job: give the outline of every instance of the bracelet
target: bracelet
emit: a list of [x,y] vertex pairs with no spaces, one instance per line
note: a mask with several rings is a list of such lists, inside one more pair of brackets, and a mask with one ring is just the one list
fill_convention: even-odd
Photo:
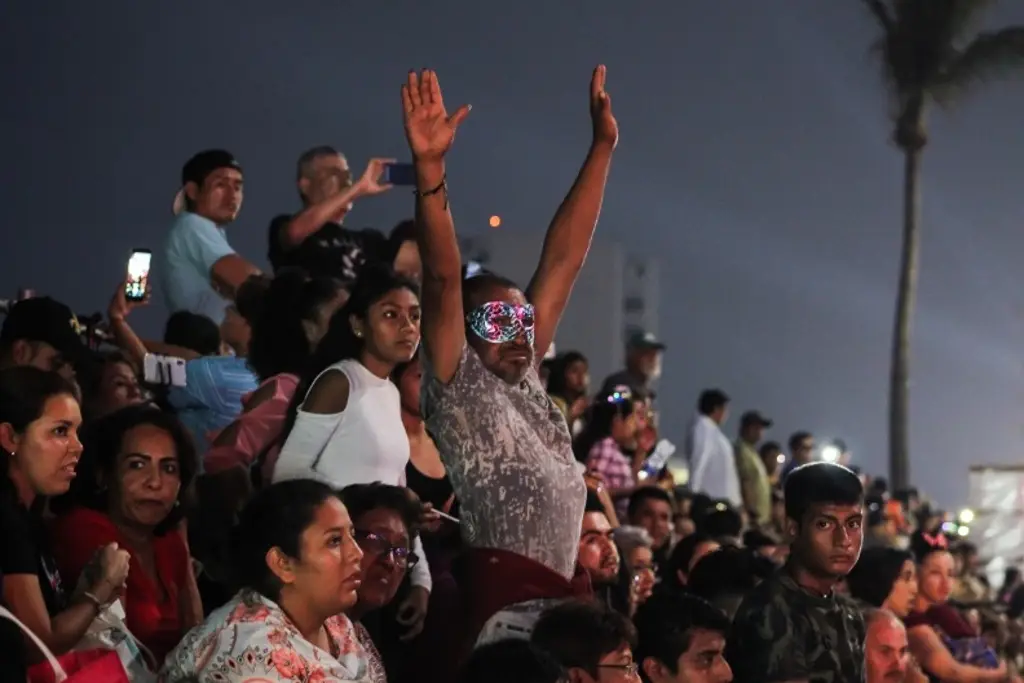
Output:
[[434,195],[444,190],[446,193],[446,173],[442,178],[439,184],[431,190],[425,191],[414,190],[414,195],[421,197],[426,197]]
[[82,596],[93,606],[94,606],[98,613],[103,611],[103,603],[92,593],[87,591],[83,591]]

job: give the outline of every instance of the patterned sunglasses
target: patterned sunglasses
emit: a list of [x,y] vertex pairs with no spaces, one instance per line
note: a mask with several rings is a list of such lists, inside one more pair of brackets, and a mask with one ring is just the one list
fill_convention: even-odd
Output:
[[535,312],[532,304],[518,305],[495,301],[485,303],[470,312],[466,317],[469,327],[478,337],[490,343],[499,344],[513,341],[525,334],[530,345],[534,345],[535,333]]
[[398,568],[410,569],[418,563],[419,558],[410,548],[403,546],[394,546],[388,540],[377,534],[370,532],[355,530],[354,535],[355,539],[360,548],[366,553],[371,553],[379,559],[390,558]]

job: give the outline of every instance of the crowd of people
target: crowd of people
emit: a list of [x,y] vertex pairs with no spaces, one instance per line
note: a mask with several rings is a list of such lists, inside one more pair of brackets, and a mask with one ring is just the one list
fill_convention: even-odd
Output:
[[[719,389],[701,393],[681,451],[690,480],[677,483],[666,462],[676,448],[661,437],[654,385],[666,347],[643,331],[630,337],[624,367],[593,392],[583,351],[548,352],[594,233],[619,133],[600,66],[589,87],[592,146],[548,230],[535,276],[525,288],[495,273],[465,267],[458,248],[444,161],[470,108],[446,109],[435,72],[410,73],[401,90],[404,122],[415,171],[415,215],[386,234],[343,226],[353,204],[390,190],[387,159],[371,159],[357,180],[343,155],[324,145],[300,155],[296,169],[301,208],[269,222],[269,275],[231,248],[227,229],[243,207],[243,169],[224,149],[200,152],[185,164],[172,222],[145,287],[172,310],[162,340],[142,339],[128,321],[142,301],[116,287],[102,333],[82,326],[67,306],[49,297],[24,298],[9,309],[0,332],[0,576],[3,607],[57,656],[105,647],[94,637],[100,620],[137,645],[124,661],[127,679],[140,682],[593,683],[1019,681],[1024,658],[1024,583],[1014,569],[999,592],[985,584],[973,546],[947,533],[942,512],[847,465],[841,442],[825,462],[811,432],[797,432],[784,446],[763,439],[772,422],[758,411],[743,412],[735,440],[726,434],[731,399]],[[43,680],[44,653],[10,622],[0,632],[0,669],[12,680]]]

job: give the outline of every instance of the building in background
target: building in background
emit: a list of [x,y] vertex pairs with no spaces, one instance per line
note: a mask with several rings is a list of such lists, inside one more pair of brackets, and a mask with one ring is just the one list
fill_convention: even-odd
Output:
[[[638,329],[658,334],[658,270],[655,261],[629,255],[620,244],[595,238],[586,261],[559,326],[555,342],[558,351],[579,350],[589,358],[593,386],[599,385],[605,376],[623,367],[625,341],[630,333]],[[482,234],[460,238],[460,246],[464,262],[474,261],[488,270],[512,279],[525,289],[538,263],[544,234],[502,230],[493,230]]]

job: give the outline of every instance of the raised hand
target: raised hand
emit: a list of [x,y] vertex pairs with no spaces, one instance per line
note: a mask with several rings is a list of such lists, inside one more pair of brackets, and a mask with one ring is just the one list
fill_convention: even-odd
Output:
[[590,107],[593,126],[594,142],[609,145],[613,147],[618,143],[618,125],[611,108],[611,98],[605,89],[606,77],[606,69],[605,65],[598,65],[593,72],[590,88]]
[[386,183],[382,183],[381,180],[388,165],[395,163],[396,159],[372,158],[368,163],[367,167],[360,179],[356,184],[359,190],[362,195],[370,196],[380,194],[392,188],[392,184]]
[[442,159],[452,144],[457,128],[468,115],[470,110],[468,105],[461,106],[453,115],[449,116],[444,105],[440,88],[435,72],[424,69],[419,75],[411,71],[406,84],[401,87],[403,105],[405,130],[411,151],[416,160],[425,161]]
[[128,301],[126,291],[130,280],[126,280],[116,289],[108,308],[108,320],[112,322],[117,322],[122,321],[135,309],[149,304],[151,294],[148,285],[145,297],[142,301]]

